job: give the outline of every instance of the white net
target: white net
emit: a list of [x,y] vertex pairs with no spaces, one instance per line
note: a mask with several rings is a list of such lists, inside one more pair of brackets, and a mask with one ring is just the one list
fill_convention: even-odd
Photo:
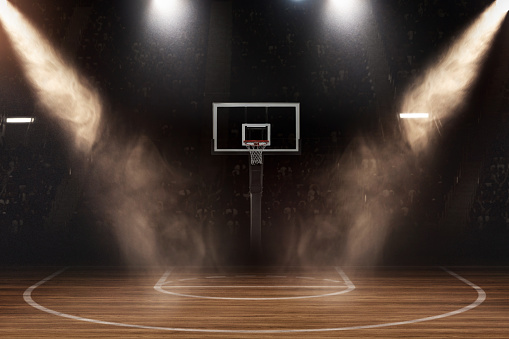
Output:
[[248,149],[250,153],[251,165],[258,165],[263,164],[263,151],[265,148],[267,144],[266,142],[259,141],[247,141],[246,140],[245,145]]

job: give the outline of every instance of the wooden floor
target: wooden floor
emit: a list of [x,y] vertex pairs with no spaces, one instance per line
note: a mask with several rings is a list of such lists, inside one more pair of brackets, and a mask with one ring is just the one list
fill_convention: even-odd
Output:
[[312,268],[227,268],[220,269],[187,267],[136,269],[70,267],[66,268],[9,268],[0,271],[0,338],[157,338],[161,337],[184,338],[265,338],[321,338],[326,337],[349,338],[509,338],[509,268],[492,267],[484,268],[449,267],[403,268],[328,267]]

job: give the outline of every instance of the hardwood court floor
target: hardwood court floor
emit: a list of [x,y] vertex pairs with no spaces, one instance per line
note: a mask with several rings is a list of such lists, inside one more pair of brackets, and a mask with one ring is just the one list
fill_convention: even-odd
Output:
[[460,267],[394,268],[334,267],[304,268],[234,268],[220,269],[184,267],[127,270],[116,268],[81,268],[71,267],[66,269],[56,268],[13,268],[0,270],[0,338],[200,338],[204,337],[225,338],[321,338],[326,337],[349,338],[509,338],[509,268],[474,268]]

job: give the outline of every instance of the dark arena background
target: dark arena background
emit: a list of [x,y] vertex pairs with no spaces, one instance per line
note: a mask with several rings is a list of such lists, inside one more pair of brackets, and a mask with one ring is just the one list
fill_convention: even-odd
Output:
[[[508,1],[478,0],[123,0],[0,0],[0,337],[5,338],[273,337],[424,338],[509,338],[509,46]],[[216,136],[240,150],[248,108],[216,125],[213,109],[217,103],[285,103],[299,108],[299,115],[276,116],[271,143],[295,141],[299,152],[263,152],[263,164],[252,165],[247,151],[214,152],[215,127],[225,129]],[[269,127],[256,125],[261,138]]]

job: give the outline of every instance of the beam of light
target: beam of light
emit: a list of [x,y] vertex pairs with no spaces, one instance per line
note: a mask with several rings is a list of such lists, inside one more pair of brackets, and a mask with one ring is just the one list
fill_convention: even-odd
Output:
[[405,185],[419,185],[420,158],[418,150],[429,145],[433,125],[454,114],[466,100],[469,90],[479,74],[485,56],[490,48],[505,15],[495,8],[494,4],[480,16],[436,63],[405,93],[399,112],[433,112],[432,119],[404,119],[401,123],[408,142],[412,148],[407,148],[407,143],[398,141],[381,143],[368,139],[364,136],[354,139],[334,166],[324,173],[323,177],[317,180],[321,187],[331,187],[331,181],[339,184],[333,185],[327,197],[327,204],[337,215],[322,220],[314,216],[301,220],[300,225],[314,225],[313,231],[307,229],[301,234],[297,234],[296,239],[288,239],[296,250],[296,256],[305,264],[310,262],[311,258],[328,262],[339,259],[343,265],[376,265],[384,256],[384,250],[390,255],[392,249],[389,247],[391,230],[396,227],[405,227],[408,222],[403,216],[402,207],[410,207],[400,203],[408,200],[408,189]]
[[[451,117],[461,108],[478,76],[486,56],[502,23],[504,17],[493,3],[459,38],[436,63],[429,68],[406,92],[401,105],[400,112],[433,112],[434,118],[440,120]],[[412,149],[416,151],[422,150],[426,147],[432,130],[430,125],[424,133],[416,133],[411,124],[407,124],[404,133]]]
[[429,117],[429,113],[400,113],[400,115],[399,115],[401,119],[428,119]]
[[509,0],[497,0],[496,4],[499,10],[504,12],[508,12],[509,10]]
[[24,73],[34,90],[38,100],[47,113],[58,120],[75,139],[76,148],[86,152],[90,150],[96,139],[100,120],[102,115],[102,104],[98,93],[80,76],[76,70],[67,63],[63,59],[44,37],[39,33],[19,11],[8,2],[3,2],[0,14],[1,22],[9,37],[14,50],[21,63]]
[[63,126],[76,140],[76,150],[86,153],[88,161],[85,167],[90,185],[84,185],[85,193],[98,203],[95,207],[101,216],[99,223],[114,233],[123,258],[127,264],[148,265],[164,264],[169,258],[173,264],[185,262],[196,264],[206,255],[210,257],[210,251],[205,253],[206,242],[201,233],[201,229],[194,218],[188,218],[179,208],[174,192],[166,187],[164,183],[177,183],[183,186],[185,182],[160,154],[156,146],[146,136],[138,137],[130,131],[127,137],[123,137],[122,126],[108,126],[108,132],[98,137],[100,123],[107,123],[103,117],[103,104],[96,90],[68,64],[64,62],[58,53],[13,6],[7,3],[5,11],[0,12],[0,19],[12,42],[13,47],[22,65],[25,75],[34,89],[39,100],[51,117],[63,122]]
[[34,118],[28,117],[12,117],[10,118],[6,118],[6,123],[13,124],[31,123],[34,122]]

